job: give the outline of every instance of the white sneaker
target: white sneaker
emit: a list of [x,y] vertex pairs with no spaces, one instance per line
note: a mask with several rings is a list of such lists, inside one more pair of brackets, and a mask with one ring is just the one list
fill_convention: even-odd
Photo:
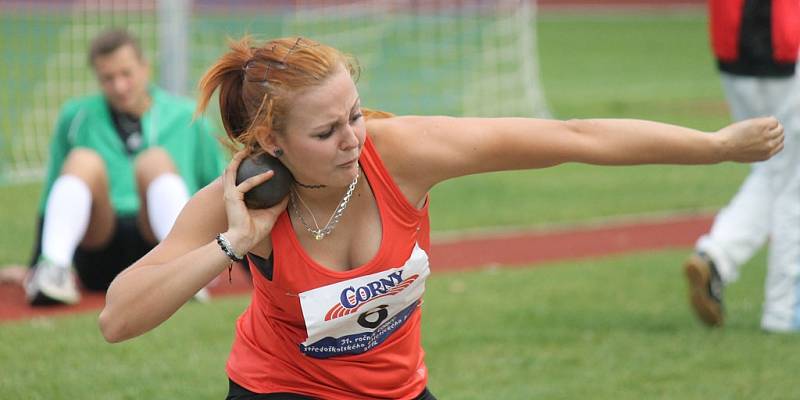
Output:
[[80,299],[80,294],[76,286],[74,273],[71,267],[65,267],[59,266],[42,257],[37,263],[30,277],[25,283],[25,290],[27,299],[30,304],[36,306],[40,305],[63,304],[76,304]]
[[200,303],[208,303],[211,299],[211,295],[207,287],[202,287],[193,297],[194,300]]

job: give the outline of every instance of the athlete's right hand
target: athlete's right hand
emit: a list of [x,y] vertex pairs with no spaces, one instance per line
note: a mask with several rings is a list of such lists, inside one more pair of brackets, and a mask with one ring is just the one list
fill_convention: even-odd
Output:
[[288,203],[288,195],[273,207],[262,209],[248,209],[244,201],[244,194],[251,189],[272,178],[275,173],[271,170],[244,180],[239,185],[235,184],[237,171],[240,163],[246,158],[247,152],[243,150],[236,153],[224,172],[222,178],[222,182],[224,189],[224,201],[228,222],[228,231],[224,233],[225,238],[230,242],[236,254],[241,256],[247,253],[257,244],[264,240],[271,231],[278,217],[285,209]]
[[725,160],[741,162],[754,162],[768,159],[783,149],[784,141],[783,125],[774,117],[763,117],[739,121],[719,130],[715,136],[721,141]]

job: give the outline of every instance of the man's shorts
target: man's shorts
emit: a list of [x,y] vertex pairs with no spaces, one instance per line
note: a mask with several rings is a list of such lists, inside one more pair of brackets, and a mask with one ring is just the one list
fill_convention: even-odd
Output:
[[113,279],[122,271],[150,251],[156,245],[147,241],[140,232],[137,225],[137,217],[117,217],[115,231],[109,243],[103,248],[89,250],[78,248],[75,253],[73,259],[74,267],[83,286],[87,289],[97,291],[103,291],[107,289]]

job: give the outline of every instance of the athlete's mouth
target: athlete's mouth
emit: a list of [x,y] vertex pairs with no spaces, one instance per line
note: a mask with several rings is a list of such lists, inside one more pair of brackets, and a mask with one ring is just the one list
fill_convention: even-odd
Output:
[[358,159],[356,158],[338,165],[338,167],[349,167],[356,163]]

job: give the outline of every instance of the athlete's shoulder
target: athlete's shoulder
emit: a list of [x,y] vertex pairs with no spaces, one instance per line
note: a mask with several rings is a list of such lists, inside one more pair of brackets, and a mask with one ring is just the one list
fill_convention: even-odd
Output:
[[367,134],[379,150],[386,146],[391,146],[391,142],[407,128],[408,121],[404,121],[404,117],[399,117],[392,115],[373,117],[368,116],[365,123]]
[[409,141],[418,139],[420,135],[442,123],[442,121],[436,117],[422,116],[393,116],[388,118],[368,119],[366,122],[366,128],[369,135],[379,152],[381,153],[393,151],[400,151],[409,144]]

